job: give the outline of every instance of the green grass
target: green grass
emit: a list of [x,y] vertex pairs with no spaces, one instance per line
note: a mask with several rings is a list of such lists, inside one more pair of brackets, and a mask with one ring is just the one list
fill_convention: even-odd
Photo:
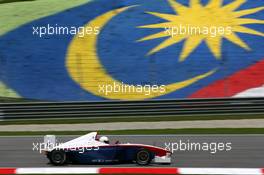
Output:
[[[264,134],[264,128],[207,128],[198,129],[200,128],[196,129],[171,129],[151,130],[152,129],[146,130],[130,130],[110,131],[100,131],[99,134],[112,135],[154,135],[175,134],[225,134]],[[29,132],[0,132],[0,136],[24,136],[45,135],[50,134],[61,135],[82,135],[88,133],[92,131],[57,131],[33,132],[27,131]]]
[[70,119],[56,119],[50,120],[52,119],[44,120],[28,120],[8,121],[2,121],[1,120],[0,125],[11,125],[38,124],[70,124],[91,123],[100,123],[121,122],[146,122],[153,121],[151,122],[168,121],[185,121],[206,120],[221,120],[242,119],[264,119],[264,114],[257,114],[253,115],[208,115],[202,116],[204,115],[190,116],[154,116],[150,117],[142,116],[138,117],[134,116],[129,116],[109,118],[98,118]]

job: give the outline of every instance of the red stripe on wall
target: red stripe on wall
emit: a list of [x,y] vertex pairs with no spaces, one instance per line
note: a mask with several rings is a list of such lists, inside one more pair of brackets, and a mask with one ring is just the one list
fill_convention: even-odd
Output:
[[16,174],[16,168],[0,168],[0,174]]
[[99,173],[100,174],[178,174],[178,169],[176,168],[100,168]]
[[190,96],[188,97],[191,98],[212,98],[231,97],[239,93],[249,89],[259,87],[263,85],[264,83],[264,59],[259,62],[230,76],[224,79],[220,80],[219,80],[204,88],[196,92]]

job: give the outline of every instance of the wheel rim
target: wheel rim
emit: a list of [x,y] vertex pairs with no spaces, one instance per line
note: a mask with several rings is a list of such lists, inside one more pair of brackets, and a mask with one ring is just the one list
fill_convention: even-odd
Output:
[[149,154],[148,153],[144,151],[145,152],[140,152],[138,156],[138,160],[141,162],[147,162],[149,158]]
[[60,153],[56,153],[53,157],[54,162],[58,163],[62,161],[63,157]]

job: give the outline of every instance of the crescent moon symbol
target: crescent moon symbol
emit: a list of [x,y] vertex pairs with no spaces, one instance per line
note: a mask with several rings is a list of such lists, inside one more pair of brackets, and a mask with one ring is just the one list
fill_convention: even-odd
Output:
[[[145,92],[132,92],[122,93],[110,92],[107,94],[100,92],[99,87],[106,85],[112,85],[113,88],[115,85],[120,87],[129,86],[132,88],[137,88],[137,86],[131,87],[131,85],[125,84],[111,77],[103,67],[97,55],[97,51],[96,47],[97,43],[97,35],[91,34],[83,37],[75,36],[72,41],[68,49],[66,64],[69,73],[73,80],[78,84],[84,89],[97,96],[103,97],[108,99],[129,100],[141,100],[158,97],[164,95],[168,94],[175,91],[186,87],[192,84],[213,74],[217,70],[215,69],[205,73],[183,81],[170,84],[165,86],[165,91],[161,92],[151,91],[148,96]],[[114,17],[120,13],[132,7],[130,6],[109,11],[102,15],[97,17],[93,20],[88,23],[85,27],[98,27],[101,29]]]

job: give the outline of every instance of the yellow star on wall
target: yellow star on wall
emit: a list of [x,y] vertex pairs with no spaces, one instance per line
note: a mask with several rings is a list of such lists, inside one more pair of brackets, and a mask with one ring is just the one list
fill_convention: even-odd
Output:
[[249,24],[264,24],[264,20],[253,19],[247,18],[241,18],[243,16],[256,13],[264,9],[263,5],[262,7],[236,11],[234,11],[247,1],[245,0],[236,0],[224,6],[222,0],[211,0],[207,5],[203,6],[199,0],[190,0],[189,7],[183,5],[179,3],[174,0],[168,0],[170,5],[177,15],[173,14],[168,14],[153,12],[147,12],[147,13],[163,19],[168,22],[139,26],[139,28],[147,28],[151,29],[156,28],[170,28],[181,25],[184,26],[192,26],[205,27],[209,28],[213,26],[218,27],[225,27],[223,28],[231,27],[233,32],[219,35],[213,37],[208,34],[194,34],[188,33],[181,35],[175,35],[173,36],[167,32],[162,31],[156,34],[150,35],[138,40],[138,42],[141,42],[158,38],[168,37],[167,39],[153,49],[149,51],[148,55],[154,54],[167,47],[185,40],[183,48],[180,55],[179,61],[184,61],[204,40],[215,58],[220,59],[221,57],[221,48],[223,37],[235,44],[247,50],[250,50],[250,48],[235,32],[244,33],[253,35],[264,36],[264,34],[262,33],[244,26],[242,25]]

